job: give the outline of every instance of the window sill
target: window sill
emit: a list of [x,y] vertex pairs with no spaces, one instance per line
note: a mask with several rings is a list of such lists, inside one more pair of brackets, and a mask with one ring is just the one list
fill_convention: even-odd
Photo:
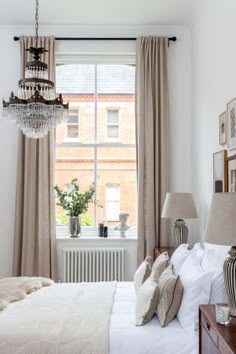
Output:
[[120,236],[120,231],[114,230],[114,228],[112,227],[108,228],[108,236],[107,238],[101,237],[98,236],[99,231],[97,227],[82,227],[81,230],[81,235],[78,237],[70,237],[68,233],[68,226],[66,225],[57,225],[56,228],[56,239],[59,240],[79,240],[106,240],[110,241],[111,240],[137,240],[137,231],[136,227],[132,227],[128,230],[127,230],[125,234],[125,238]]

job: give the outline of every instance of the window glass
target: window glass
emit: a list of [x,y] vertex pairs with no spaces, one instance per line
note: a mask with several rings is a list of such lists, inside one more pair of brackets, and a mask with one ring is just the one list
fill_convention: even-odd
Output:
[[[62,188],[76,177],[82,194],[93,182],[95,187],[94,203],[90,203],[83,222],[89,226],[95,226],[106,219],[108,226],[116,225],[119,218],[119,211],[126,210],[130,215],[129,224],[136,225],[136,161],[134,103],[135,67],[131,65],[119,64],[66,64],[57,66],[56,76],[57,94],[62,93],[65,101],[70,101],[69,120],[57,127],[56,150],[56,183]],[[63,210],[57,206],[57,220],[63,220],[66,224],[66,219],[62,217]]]

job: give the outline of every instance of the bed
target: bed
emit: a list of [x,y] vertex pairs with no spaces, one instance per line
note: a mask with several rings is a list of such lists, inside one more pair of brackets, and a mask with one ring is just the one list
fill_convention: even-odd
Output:
[[[133,283],[128,282],[100,283],[98,290],[96,283],[66,284],[55,284],[41,289],[28,295],[25,299],[10,304],[0,315],[0,354],[107,354],[159,354],[198,354],[198,335],[187,333],[181,326],[176,318],[165,328],[161,328],[156,316],[144,326],[138,327],[134,325],[135,311],[135,295]],[[90,341],[90,334],[95,331],[99,343],[107,340],[107,351],[103,352],[98,344],[98,349],[92,349],[85,343]],[[112,292],[112,301],[109,315],[107,307],[102,310],[103,304],[107,302],[106,295],[109,291]],[[81,317],[79,307],[88,307],[85,312],[88,316]],[[103,324],[103,316],[109,316],[108,325],[108,331]],[[91,302],[96,302],[96,309],[89,308]],[[85,303],[80,293],[87,294]]]

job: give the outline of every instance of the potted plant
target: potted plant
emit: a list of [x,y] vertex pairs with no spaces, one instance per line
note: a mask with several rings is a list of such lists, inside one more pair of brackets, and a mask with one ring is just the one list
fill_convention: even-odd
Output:
[[87,212],[88,208],[90,202],[96,202],[92,199],[95,192],[94,184],[90,185],[89,189],[82,193],[80,193],[79,186],[77,182],[77,179],[73,179],[70,184],[67,184],[64,191],[60,189],[57,185],[54,188],[56,191],[59,202],[56,204],[63,208],[66,215],[70,216],[69,217],[70,237],[78,237],[81,232],[80,217],[81,214]]

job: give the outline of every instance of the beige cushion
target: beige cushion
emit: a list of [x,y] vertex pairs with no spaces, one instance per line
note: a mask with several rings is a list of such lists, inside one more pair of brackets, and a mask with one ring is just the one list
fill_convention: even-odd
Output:
[[164,270],[168,267],[168,263],[169,259],[168,252],[163,252],[160,256],[159,255],[153,264],[152,269],[152,275],[151,275],[156,282],[158,282],[160,277]]
[[142,285],[139,290],[136,299],[136,318],[135,323],[137,326],[141,326],[150,321],[152,318],[155,312],[157,306],[158,296],[158,284],[149,277]]
[[174,275],[170,265],[162,274],[159,280],[159,295],[157,307],[157,315],[159,319],[161,327],[167,326],[169,322],[171,322],[177,314],[179,308],[181,303],[183,292],[183,286],[179,277]]
[[134,278],[134,285],[136,294],[137,294],[139,289],[146,279],[150,276],[151,272],[151,267],[150,263],[151,261],[151,257],[146,257],[146,258],[140,265],[135,273]]

